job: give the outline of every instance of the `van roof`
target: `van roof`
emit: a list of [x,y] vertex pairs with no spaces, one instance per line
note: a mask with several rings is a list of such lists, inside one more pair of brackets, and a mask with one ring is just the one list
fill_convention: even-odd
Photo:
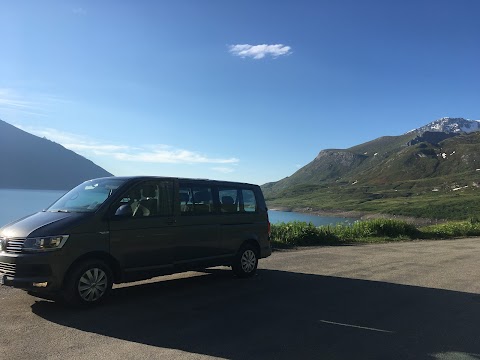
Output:
[[[159,176],[112,176],[110,177],[103,177],[97,179],[118,179],[131,180],[136,179],[140,180],[145,179],[143,180],[154,179],[177,179],[180,181],[192,181],[205,182],[229,184],[244,185],[255,186],[259,185],[249,183],[229,181],[223,180],[218,180],[198,178],[183,178],[179,177]],[[95,179],[90,179],[93,180]]]

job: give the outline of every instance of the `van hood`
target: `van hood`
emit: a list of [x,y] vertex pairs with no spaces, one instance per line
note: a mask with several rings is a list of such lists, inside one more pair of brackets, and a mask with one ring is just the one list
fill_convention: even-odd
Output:
[[84,213],[64,213],[43,211],[23,218],[6,225],[0,229],[0,237],[17,238],[25,238],[31,236],[61,235],[66,234],[82,220],[90,214]]

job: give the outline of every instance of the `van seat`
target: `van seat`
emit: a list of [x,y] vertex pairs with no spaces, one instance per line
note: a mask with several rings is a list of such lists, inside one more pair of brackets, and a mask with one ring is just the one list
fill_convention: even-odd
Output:
[[213,211],[213,202],[211,194],[209,191],[203,191],[195,193],[194,198],[195,202],[194,207],[194,212],[197,213],[209,213]]
[[223,196],[221,200],[222,200],[221,209],[222,212],[231,213],[237,212],[237,206],[234,202],[234,199],[230,196]]

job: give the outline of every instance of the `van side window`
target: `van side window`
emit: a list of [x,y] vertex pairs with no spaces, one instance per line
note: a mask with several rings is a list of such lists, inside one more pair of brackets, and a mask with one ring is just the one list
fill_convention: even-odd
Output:
[[213,213],[215,210],[213,201],[212,190],[210,187],[202,186],[198,186],[180,185],[180,209],[182,215],[199,215]]
[[240,196],[239,195],[239,190],[234,189],[219,188],[219,198],[221,206],[220,207],[222,213],[235,213],[240,211],[239,204],[240,204],[239,200]]
[[242,189],[242,195],[244,211],[247,212],[255,212],[257,211],[257,207],[255,195],[253,191],[251,190]]
[[162,216],[169,216],[173,215],[173,182],[169,181],[146,181],[135,186],[126,193],[125,193],[116,207],[118,215],[119,210],[123,214],[129,214],[133,217]]
[[252,213],[257,211],[257,205],[255,195],[253,190],[245,189],[219,188],[219,192],[220,208],[222,213]]

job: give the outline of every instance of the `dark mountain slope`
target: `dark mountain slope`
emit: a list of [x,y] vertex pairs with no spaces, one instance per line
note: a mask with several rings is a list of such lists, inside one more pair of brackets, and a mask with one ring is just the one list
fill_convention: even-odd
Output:
[[0,188],[50,189],[69,189],[85,180],[98,177],[111,176],[111,174],[91,161],[56,143],[30,134],[0,120]]

